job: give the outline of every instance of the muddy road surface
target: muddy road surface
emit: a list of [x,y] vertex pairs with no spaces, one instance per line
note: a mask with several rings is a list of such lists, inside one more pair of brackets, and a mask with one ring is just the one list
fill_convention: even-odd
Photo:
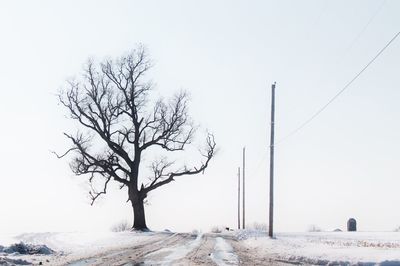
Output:
[[77,266],[100,265],[117,265],[124,266],[147,265],[225,265],[291,265],[281,261],[268,254],[260,254],[255,250],[250,249],[245,246],[233,236],[220,234],[201,234],[197,235],[184,233],[158,234],[140,243],[127,247],[113,249],[100,252],[89,257],[74,258],[60,257],[42,264],[45,265],[64,265]]

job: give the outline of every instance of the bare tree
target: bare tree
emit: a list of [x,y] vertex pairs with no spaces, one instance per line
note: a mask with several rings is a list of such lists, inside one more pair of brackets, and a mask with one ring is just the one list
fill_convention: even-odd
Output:
[[[77,121],[85,131],[74,134],[63,133],[72,143],[72,147],[63,154],[57,156],[61,158],[71,153],[75,154],[69,166],[76,175],[88,175],[92,189],[89,193],[93,204],[102,194],[106,194],[108,185],[110,181],[118,182],[122,188],[127,186],[128,194],[128,199],[131,203],[134,215],[133,228],[139,230],[147,230],[145,217],[144,202],[149,192],[169,183],[178,177],[202,173],[207,167],[215,152],[216,146],[213,135],[208,134],[205,149],[200,152],[204,159],[199,165],[190,167],[186,165],[177,167],[174,162],[165,157],[154,160],[151,164],[151,172],[150,183],[139,182],[139,172],[143,154],[152,147],[157,147],[167,152],[175,152],[184,151],[187,145],[191,144],[195,133],[195,128],[188,114],[188,95],[184,92],[177,93],[170,101],[160,99],[151,106],[149,93],[153,88],[151,82],[145,79],[145,75],[151,67],[151,63],[143,47],[139,46],[130,53],[115,60],[106,60],[99,64],[89,61],[81,78],[77,81],[70,80],[65,88],[59,96],[59,101],[68,111],[70,118]],[[93,184],[99,180],[103,181],[102,189],[98,192]]]

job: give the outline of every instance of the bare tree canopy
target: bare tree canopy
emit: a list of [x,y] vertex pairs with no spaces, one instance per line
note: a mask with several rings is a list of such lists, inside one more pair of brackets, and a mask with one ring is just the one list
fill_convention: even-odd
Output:
[[[200,153],[204,159],[196,166],[190,166],[184,165],[177,168],[174,162],[166,158],[158,159],[151,163],[152,176],[149,183],[139,183],[139,171],[142,160],[142,154],[151,147],[158,147],[167,152],[184,151],[188,145],[192,143],[195,132],[195,128],[188,114],[188,96],[184,91],[173,96],[171,100],[167,101],[161,99],[152,104],[148,93],[153,89],[151,82],[145,79],[145,75],[152,66],[144,47],[138,46],[135,50],[115,60],[105,60],[99,64],[89,61],[80,80],[69,80],[67,86],[59,96],[59,101],[66,108],[72,119],[77,121],[85,131],[80,131],[73,134],[63,133],[72,143],[72,147],[63,154],[57,156],[61,158],[71,153],[73,157],[70,165],[73,172],[77,175],[88,175],[91,184],[100,179],[104,185],[101,191],[97,191],[94,187],[90,193],[92,204],[103,194],[107,193],[107,188],[110,181],[118,182],[123,187],[128,187],[128,198],[132,205],[134,216],[133,228],[140,230],[147,229],[145,218],[143,202],[149,192],[169,183],[177,177],[188,175],[193,175],[203,172],[208,166],[215,153],[216,144],[213,135],[209,134],[206,139],[206,148]],[[104,148],[99,150],[98,143],[102,143]]]

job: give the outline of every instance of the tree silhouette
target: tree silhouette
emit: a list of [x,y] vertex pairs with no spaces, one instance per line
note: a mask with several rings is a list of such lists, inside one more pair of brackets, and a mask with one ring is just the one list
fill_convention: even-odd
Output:
[[[74,134],[63,133],[71,141],[72,147],[63,154],[57,156],[61,158],[72,153],[73,157],[70,163],[71,170],[77,175],[87,175],[92,188],[89,193],[92,205],[102,194],[106,194],[110,181],[118,182],[122,188],[127,187],[129,200],[132,206],[134,215],[133,228],[139,230],[147,230],[144,206],[144,201],[150,192],[169,183],[178,177],[202,173],[208,166],[215,153],[216,144],[212,134],[207,134],[205,150],[199,151],[204,159],[199,165],[190,167],[186,165],[177,166],[175,162],[165,157],[155,159],[150,166],[152,174],[148,183],[139,182],[142,155],[151,147],[158,147],[168,154],[185,150],[192,142],[196,129],[188,114],[188,96],[184,91],[175,95],[168,101],[161,99],[152,104],[148,93],[153,89],[152,83],[145,79],[145,75],[151,67],[151,63],[143,46],[139,46],[128,54],[115,60],[109,59],[97,64],[90,60],[84,68],[84,72],[79,80],[69,80],[66,87],[59,95],[59,101],[68,111],[70,118],[77,121],[85,131],[79,131]],[[103,185],[100,191],[96,190],[94,185],[100,179]]]

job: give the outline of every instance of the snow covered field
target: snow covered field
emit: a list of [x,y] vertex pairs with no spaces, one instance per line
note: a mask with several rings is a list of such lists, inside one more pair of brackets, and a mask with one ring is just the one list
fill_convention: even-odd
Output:
[[278,233],[275,239],[270,239],[266,233],[262,233],[249,230],[240,232],[237,235],[243,242],[246,246],[260,253],[269,254],[273,255],[276,259],[289,262],[295,262],[322,265],[332,264],[333,265],[351,265],[361,263],[364,265],[375,265],[379,263],[386,266],[393,265],[400,265],[400,232],[323,232],[301,233]]

